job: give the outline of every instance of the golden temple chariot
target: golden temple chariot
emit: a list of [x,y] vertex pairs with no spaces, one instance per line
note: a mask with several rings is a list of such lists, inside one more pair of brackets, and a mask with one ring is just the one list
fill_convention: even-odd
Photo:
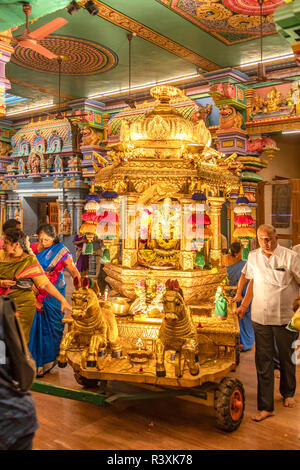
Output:
[[[102,197],[87,203],[86,210],[90,212],[95,205],[99,207],[93,216],[97,236],[102,239],[109,256],[104,268],[111,289],[99,297],[97,286],[89,285],[86,279],[81,287],[77,286],[73,294],[73,313],[69,331],[62,342],[58,365],[64,367],[69,361],[75,372],[76,380],[83,384],[95,380],[114,380],[182,387],[196,387],[208,381],[217,382],[237,366],[239,329],[237,317],[233,313],[225,289],[226,268],[221,266],[221,207],[232,192],[238,193],[240,166],[233,155],[227,158],[211,147],[212,137],[202,118],[195,122],[184,118],[170,103],[182,96],[182,91],[170,86],[157,86],[151,90],[156,104],[146,115],[132,122],[122,121],[120,142],[111,145],[108,152],[109,164],[98,155],[101,168],[96,166],[95,188],[90,197],[101,192]],[[216,304],[225,304],[226,310],[218,316]]]

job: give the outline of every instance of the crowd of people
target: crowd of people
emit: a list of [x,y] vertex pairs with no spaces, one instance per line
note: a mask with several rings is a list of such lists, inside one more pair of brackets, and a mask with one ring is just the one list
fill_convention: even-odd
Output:
[[[274,415],[274,369],[280,369],[280,390],[284,406],[291,408],[297,406],[294,398],[296,387],[296,366],[293,360],[293,345],[299,334],[287,328],[295,310],[300,306],[300,261],[299,246],[292,250],[279,246],[275,228],[271,225],[261,225],[256,232],[259,248],[250,252],[247,261],[242,260],[240,242],[232,242],[228,254],[224,243],[222,250],[223,254],[222,263],[226,268],[230,287],[236,290],[233,300],[237,306],[235,312],[239,319],[240,331],[240,351],[250,351],[255,343],[255,362],[257,373],[257,413],[251,417],[255,421],[261,421]],[[29,350],[34,361],[35,375],[39,377],[43,376],[55,366],[64,329],[62,320],[65,310],[73,310],[65,298],[66,285],[63,273],[65,268],[80,285],[80,274],[88,272],[88,261],[83,253],[84,237],[75,236],[74,240],[77,250],[77,267],[74,263],[70,251],[60,240],[53,226],[47,223],[37,229],[38,242],[30,244],[28,236],[21,230],[18,220],[10,219],[3,226],[3,235],[0,241],[0,308],[5,299],[13,300],[11,308],[16,325],[0,311],[0,345],[6,341],[7,324],[13,332],[10,337],[15,337],[23,352]],[[37,423],[34,405],[29,390],[18,386],[8,347],[4,361],[0,356],[0,410],[9,409],[9,412],[0,413],[0,449],[30,449]],[[104,282],[103,266],[99,267],[99,281]],[[103,246],[98,251],[100,256]]]
[[[62,269],[67,269],[73,278],[77,278],[80,285],[80,274],[73,262],[72,256],[67,248],[58,238],[54,227],[49,224],[42,225],[37,229],[38,242],[30,244],[29,238],[21,229],[19,221],[14,219],[9,219],[3,226],[3,235],[0,241],[0,295],[2,299],[12,299],[16,320],[19,326],[14,332],[16,340],[13,348],[14,354],[18,344],[23,341],[25,352],[29,350],[34,360],[35,375],[41,377],[55,366],[64,327],[62,320],[65,310],[73,311],[65,297],[65,283]],[[4,413],[0,418],[0,449],[15,448],[30,448],[34,431],[36,427],[35,413],[28,390],[20,390],[14,376],[16,368],[11,367],[11,357],[2,358],[0,365],[0,408],[9,408],[9,413]],[[24,430],[30,428],[30,432],[18,438],[18,433],[14,433],[15,440],[10,431],[16,427],[16,423],[24,423]],[[0,325],[0,341],[6,345],[4,318]],[[31,428],[27,423],[32,423]]]

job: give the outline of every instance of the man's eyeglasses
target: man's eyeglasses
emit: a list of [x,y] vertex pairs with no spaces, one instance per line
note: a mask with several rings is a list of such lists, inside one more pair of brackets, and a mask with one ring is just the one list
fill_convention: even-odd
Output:
[[267,237],[258,237],[258,240],[263,242],[263,241],[267,243],[271,241],[271,240],[275,238],[275,236],[273,236],[269,238]]

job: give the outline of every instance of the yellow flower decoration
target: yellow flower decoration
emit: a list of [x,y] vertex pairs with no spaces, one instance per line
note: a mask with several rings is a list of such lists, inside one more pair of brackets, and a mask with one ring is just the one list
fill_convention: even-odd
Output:
[[222,20],[228,18],[232,15],[232,12],[226,8],[221,4],[217,4],[211,5],[212,4],[208,4],[206,5],[202,5],[197,7],[196,12],[197,17],[204,20],[211,21]]
[[274,24],[274,17],[273,13],[268,15],[265,17],[265,19],[266,21],[272,24]]
[[[231,27],[235,29],[246,30],[255,28],[260,25],[260,16],[254,16],[238,14],[239,15],[234,15],[228,19],[228,23]],[[264,17],[263,20],[264,22]]]

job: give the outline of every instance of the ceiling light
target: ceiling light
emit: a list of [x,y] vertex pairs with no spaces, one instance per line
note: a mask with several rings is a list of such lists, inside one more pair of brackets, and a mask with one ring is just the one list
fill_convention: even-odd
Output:
[[4,116],[9,117],[14,115],[18,115],[23,113],[27,113],[27,112],[39,110],[47,108],[54,107],[53,103],[49,103],[49,104],[42,105],[42,106],[27,108],[17,111],[10,113],[8,113]]
[[242,64],[239,65],[240,68],[257,65],[259,63],[267,63],[290,58],[294,58],[294,54],[287,54],[285,55],[276,57],[265,59],[261,61],[255,61]]
[[85,3],[85,7],[90,14],[90,15],[94,16],[98,14],[99,10],[98,8],[92,0],[88,0],[86,4]]
[[66,7],[67,12],[71,15],[72,15],[77,12],[80,8],[80,7],[76,2],[75,0],[74,0],[70,2]]
[[300,133],[300,130],[292,130],[288,131],[282,131],[282,134],[296,134]]
[[[201,75],[200,78],[198,73],[194,74],[191,74],[163,81],[160,81],[139,86],[133,87],[132,86],[131,91],[139,91],[144,89],[151,88],[154,86],[168,84],[183,80],[185,80],[198,77],[201,79]],[[125,88],[127,89],[121,89],[117,91],[108,92],[92,95],[91,94],[88,98],[92,99],[94,98],[110,96],[117,95],[128,92],[130,88]]]

